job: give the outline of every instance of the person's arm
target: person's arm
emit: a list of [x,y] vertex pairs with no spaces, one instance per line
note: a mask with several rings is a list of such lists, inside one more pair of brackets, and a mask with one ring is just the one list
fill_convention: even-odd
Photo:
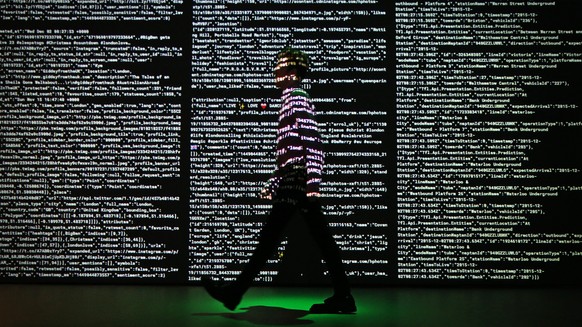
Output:
[[279,185],[281,178],[277,164],[274,171],[274,172],[265,184],[259,195],[261,198],[271,200],[274,196]]
[[293,98],[292,107],[293,105],[293,131],[298,135],[297,142],[303,149],[302,154],[307,170],[307,187],[306,192],[308,197],[317,197],[320,195],[319,190],[320,183],[322,179],[322,175],[324,155],[322,150],[321,137],[318,131],[317,123],[314,114],[311,110],[311,101],[308,94],[303,91],[297,91],[292,94]]

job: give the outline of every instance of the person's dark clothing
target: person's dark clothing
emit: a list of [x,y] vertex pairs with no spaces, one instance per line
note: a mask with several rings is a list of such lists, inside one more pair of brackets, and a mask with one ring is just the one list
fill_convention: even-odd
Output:
[[319,198],[314,196],[307,197],[307,193],[318,193],[324,162],[321,137],[318,131],[313,104],[305,91],[297,88],[288,88],[283,91],[277,136],[276,167],[265,188],[273,200],[273,207],[261,231],[258,244],[249,261],[234,283],[225,285],[213,285],[209,279],[203,280],[203,285],[212,297],[220,301],[230,310],[234,310],[249,287],[268,259],[273,255],[279,244],[286,226],[297,213],[304,221],[320,250],[331,277],[335,295],[321,304],[316,304],[309,311],[316,313],[335,313],[342,312],[351,313],[356,311],[355,303],[351,295],[346,274],[340,256],[340,251],[331,234],[328,225],[323,214]]
[[324,155],[322,147],[322,140],[315,117],[315,108],[307,92],[299,88],[286,88],[282,94],[282,104],[279,114],[279,122],[277,132],[276,163],[276,168],[266,187],[272,194],[276,193],[283,175],[282,171],[285,166],[297,163],[305,165],[307,169],[307,193],[318,192],[321,179],[324,161]]
[[335,295],[348,295],[350,291],[347,279],[340,256],[339,249],[329,230],[328,225],[322,212],[321,205],[317,197],[306,198],[306,182],[308,178],[305,166],[297,164],[285,166],[281,171],[281,178],[274,202],[273,208],[261,232],[258,245],[251,258],[238,278],[236,283],[241,289],[243,293],[249,288],[253,280],[269,258],[275,251],[281,239],[283,231],[292,217],[298,212],[308,227],[310,233],[321,251],[324,260],[331,276]]

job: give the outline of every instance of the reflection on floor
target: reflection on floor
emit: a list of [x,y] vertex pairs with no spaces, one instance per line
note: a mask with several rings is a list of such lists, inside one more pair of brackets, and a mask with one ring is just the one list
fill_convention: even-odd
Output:
[[582,289],[465,289],[379,288],[361,288],[353,290],[359,309],[356,314],[342,315],[312,315],[307,311],[312,304],[319,302],[330,294],[327,288],[279,288],[255,287],[249,291],[236,311],[229,311],[208,297],[200,287],[170,286],[28,285],[8,285],[0,285],[0,327],[30,326],[47,327],[140,326],[204,327],[227,326],[282,326],[311,325],[315,327],[335,326],[382,327],[403,326],[582,326]]

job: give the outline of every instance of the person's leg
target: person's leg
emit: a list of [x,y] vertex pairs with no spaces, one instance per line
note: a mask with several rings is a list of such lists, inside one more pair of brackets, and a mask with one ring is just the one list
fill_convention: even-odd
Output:
[[291,217],[295,214],[297,207],[286,204],[275,204],[263,228],[259,237],[259,242],[250,259],[234,283],[222,284],[216,284],[209,278],[203,278],[202,283],[207,292],[215,299],[223,303],[225,307],[233,311],[238,305],[254,279],[266,262],[276,249],[286,225]]
[[246,291],[267,260],[275,251],[282,238],[282,234],[289,221],[298,210],[305,197],[305,184],[306,180],[304,167],[293,165],[282,169],[283,173],[280,183],[273,202],[273,208],[263,228],[259,239],[259,243],[249,261],[237,279],[236,283],[241,290]]
[[280,242],[286,226],[297,210],[296,206],[282,203],[274,205],[272,210],[262,230],[259,238],[259,242],[249,261],[245,266],[241,273],[237,278],[235,284],[243,294],[247,291],[255,277],[256,277],[268,259],[272,256]]
[[205,289],[212,297],[221,302],[230,310],[234,310],[238,305],[254,279],[271,255],[275,252],[276,248],[280,241],[285,227],[289,221],[298,210],[298,204],[302,202],[302,197],[305,197],[305,179],[300,171],[295,169],[288,169],[281,180],[280,185],[273,203],[273,207],[268,217],[259,237],[259,242],[250,259],[234,283],[220,285],[214,284],[210,278],[204,278],[202,282]]
[[313,313],[350,313],[356,311],[356,307],[355,302],[352,296],[348,281],[343,264],[341,260],[340,250],[332,236],[327,222],[323,214],[319,200],[316,197],[306,202],[303,216],[310,231],[321,251],[323,258],[330,273],[334,290],[334,295],[330,298],[326,299],[324,303],[314,305],[309,311]]

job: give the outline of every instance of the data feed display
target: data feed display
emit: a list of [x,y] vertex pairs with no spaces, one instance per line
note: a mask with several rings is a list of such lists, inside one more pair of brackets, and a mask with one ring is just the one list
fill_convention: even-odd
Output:
[[574,13],[578,10],[571,1],[545,2],[414,2],[398,1],[395,6],[397,217],[397,280],[473,280],[502,281],[559,279],[570,282],[578,279],[574,266],[580,262],[582,235],[578,218],[580,214],[580,100],[579,95],[582,30]]
[[[388,88],[387,47],[385,20],[388,14],[378,2],[365,4],[349,1],[332,5],[313,2],[311,6],[269,4],[247,1],[226,5],[221,1],[213,1],[211,5],[194,5],[192,47],[192,84],[190,192],[189,228],[198,232],[190,233],[190,258],[189,280],[199,280],[203,275],[222,276],[228,280],[241,269],[256,245],[258,233],[271,206],[268,202],[257,201],[257,195],[274,170],[276,130],[281,91],[274,88],[273,60],[283,47],[292,46],[303,50],[309,55],[312,66],[302,86],[313,96],[319,128],[324,137],[326,164],[321,186],[324,208],[348,266],[348,275],[355,280],[382,282],[388,277],[388,161],[387,143],[389,99],[386,92]],[[302,239],[311,237],[303,228],[295,226],[258,279],[263,281],[292,280],[317,281],[321,267],[306,254],[311,252]],[[310,265],[312,270],[301,270]],[[202,271],[197,267],[210,267]],[[196,94],[208,94],[202,98]]]
[[[197,284],[204,275],[232,280],[248,261],[271,205],[257,196],[275,166],[275,139],[281,91],[275,88],[273,70],[276,54],[287,45],[307,52],[312,64],[303,86],[313,99],[326,157],[321,191],[323,208],[342,253],[348,277],[355,285],[443,285],[580,284],[576,268],[582,263],[582,224],[578,220],[582,196],[581,115],[582,26],[579,14],[582,6],[574,1],[444,1],[308,0],[107,1],[4,1],[0,5],[0,282],[176,283]],[[266,284],[329,284],[326,268],[301,222],[293,221],[275,253],[255,281]]]

